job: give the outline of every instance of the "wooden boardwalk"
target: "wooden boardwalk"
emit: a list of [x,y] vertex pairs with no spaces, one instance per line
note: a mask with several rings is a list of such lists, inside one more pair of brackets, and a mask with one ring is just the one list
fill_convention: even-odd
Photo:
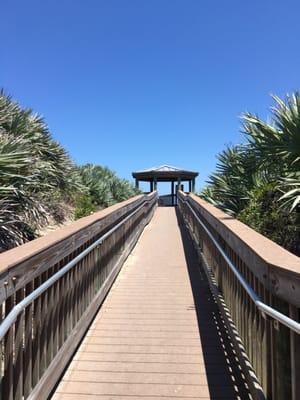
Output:
[[148,400],[197,398],[202,399],[239,399],[244,400],[250,398],[246,389],[240,369],[235,360],[230,341],[205,277],[184,227],[178,221],[175,208],[158,208],[151,222],[145,230],[136,246],[123,268],[53,395],[54,400],[130,399],[136,400],[144,398]]

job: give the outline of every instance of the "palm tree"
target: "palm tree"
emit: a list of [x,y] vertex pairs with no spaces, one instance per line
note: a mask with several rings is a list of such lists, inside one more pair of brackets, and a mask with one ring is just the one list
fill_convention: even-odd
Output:
[[241,146],[228,147],[219,155],[216,170],[209,178],[208,185],[200,195],[226,212],[236,217],[296,254],[299,254],[300,226],[300,216],[298,212],[300,205],[300,95],[296,93],[287,97],[285,102],[274,96],[275,105],[271,110],[271,117],[270,122],[263,121],[256,115],[247,113],[242,116],[243,126],[243,131],[246,137],[246,143]]
[[109,206],[113,204],[129,198],[139,193],[128,181],[121,179],[112,171],[109,168],[98,165],[90,164],[86,164],[78,167],[78,170],[84,190],[84,194],[79,198],[78,203],[79,210],[76,211],[76,216],[81,217],[90,213],[97,209]]
[[41,117],[32,113],[30,109],[23,109],[2,91],[0,95],[0,202],[1,206],[0,213],[0,251],[12,247],[34,237],[38,228],[46,224],[48,217],[52,215],[56,207],[61,205],[62,200],[70,199],[79,188],[79,181],[74,172],[74,165],[66,152],[58,143],[53,140],[48,128]]
[[268,170],[278,182],[278,187],[283,193],[281,200],[284,206],[289,206],[291,211],[300,205],[300,107],[300,96],[298,92],[286,97],[286,102],[274,95],[275,106],[271,108],[271,123],[262,121],[259,117],[250,113],[244,114],[242,118],[244,131],[251,147],[256,155],[259,168]]
[[210,176],[208,182],[208,186],[202,194],[201,192],[201,196],[211,202],[231,215],[237,215],[245,206],[249,199],[249,193],[258,177],[255,168],[255,155],[251,152],[249,147],[241,145],[228,147],[217,156],[218,160],[215,173]]

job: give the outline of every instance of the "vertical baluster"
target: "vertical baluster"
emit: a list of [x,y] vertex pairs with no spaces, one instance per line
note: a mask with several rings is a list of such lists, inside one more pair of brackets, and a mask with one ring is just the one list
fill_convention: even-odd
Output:
[[[247,313],[247,299],[248,295],[246,293],[244,289],[242,291],[242,299],[243,309],[242,322],[243,330],[242,330],[243,340],[245,347],[247,353],[248,351],[248,340],[247,321],[248,316]],[[242,274],[245,279],[245,265],[242,261]]]
[[90,252],[88,256],[89,272],[89,286],[88,301],[88,305],[90,304],[93,298],[94,293],[93,289],[94,277],[94,265],[92,261],[93,259],[93,252],[94,251]]
[[[107,276],[109,275],[112,267],[113,259],[112,249],[113,249],[113,235],[109,236],[107,240],[108,250],[108,254],[107,271]],[[130,229],[129,242],[131,238],[131,231]]]
[[[68,337],[69,331],[69,293],[70,287],[69,272],[64,274],[65,287],[64,306],[64,318],[63,331],[64,329],[63,336],[65,342]],[[69,257],[67,257],[65,261],[65,266],[68,262],[69,260]]]
[[[13,350],[14,352],[13,345],[14,338],[13,331],[13,326],[11,326],[4,338],[4,370],[3,387],[2,398],[6,400],[13,400]],[[5,316],[10,312],[14,305],[14,295],[11,295],[6,299],[5,304]]]
[[[300,335],[290,330],[291,349],[290,347],[291,355],[291,374],[292,396],[292,400],[296,400],[300,399]],[[299,322],[299,310],[295,306],[291,305],[289,307],[289,314],[291,318]]]
[[104,273],[104,256],[105,258],[104,249],[104,244],[103,242],[99,248],[99,271],[100,275],[99,280],[99,287],[101,287],[104,281],[104,277],[103,279]]
[[[246,327],[247,347],[247,353],[250,360],[252,362],[252,335],[251,307],[251,301],[247,293],[245,293],[246,305],[247,314],[246,317]],[[245,267],[245,277],[247,282],[251,287],[251,273],[248,268],[246,264]]]
[[[276,328],[274,322],[273,325],[275,327],[274,334],[275,338],[274,343],[274,354],[273,361],[276,365],[275,369],[276,395],[275,399],[284,399],[291,398],[291,365],[290,354],[291,356],[290,347],[290,331],[286,326],[276,323]],[[289,307],[287,303],[280,299],[276,296],[273,296],[274,308],[278,309],[281,312],[286,315],[289,313]]]
[[[231,275],[231,270],[227,264],[227,276],[228,294],[228,301],[230,313],[231,315],[232,309],[232,292]],[[231,248],[230,251],[230,259],[233,260],[233,252]]]
[[94,257],[94,261],[96,269],[97,274],[96,291],[98,291],[101,285],[101,264],[100,260],[101,254],[101,245],[98,245],[95,250]]
[[94,250],[90,252],[88,256],[89,268],[89,299],[88,303],[90,304],[94,296],[94,272],[95,272],[93,260],[93,256]]
[[[243,303],[243,294],[244,290],[240,283],[239,284],[239,300],[240,298],[239,305],[239,333],[244,345],[243,328],[243,316],[244,312]],[[241,274],[242,272],[242,262],[239,258],[239,268]]]
[[98,291],[98,280],[99,276],[98,263],[98,254],[99,250],[97,246],[93,251],[92,254],[92,259],[94,275],[93,286],[93,298]]
[[104,273],[104,277],[103,275],[104,281],[105,281],[107,277],[108,267],[108,262],[109,258],[108,251],[109,250],[108,243],[108,239],[105,239],[103,243],[104,254],[103,261]]
[[[33,318],[34,332],[33,345],[32,366],[33,370],[32,371],[32,388],[36,385],[39,380],[40,376],[40,347],[41,325],[41,295],[34,301],[33,308]],[[40,276],[34,280],[34,287],[35,289],[40,286],[41,280]]]
[[[274,322],[275,321],[271,319],[269,320],[270,324],[270,340],[271,354],[270,352],[271,358],[271,388],[272,392],[271,396],[272,400],[278,400],[277,391],[277,384],[276,380],[277,376],[277,363],[276,350],[277,352],[276,345],[276,330]],[[274,301],[273,296],[274,295],[270,294],[270,306],[274,306]]]
[[83,281],[83,261],[82,259],[79,263],[78,274],[78,321],[81,317],[82,313],[82,299]]
[[[33,366],[32,364],[32,360],[33,352],[32,354],[33,321],[33,303],[26,307],[25,312],[25,321],[24,344],[24,364],[23,362],[24,368],[24,398],[26,399],[29,395],[31,391],[32,387],[32,370]],[[26,285],[25,289],[25,293],[26,297],[32,292],[33,288],[33,280]]]
[[85,312],[87,306],[87,302],[88,284],[88,258],[86,255],[83,261],[84,261],[84,270],[83,281],[84,285],[83,296],[83,312]]
[[81,261],[78,261],[80,262],[76,265],[75,274],[76,279],[75,294],[75,323],[77,323],[80,318],[80,275],[81,265]]
[[[48,298],[47,311],[47,327],[46,348],[46,366],[47,368],[50,364],[53,358],[53,347],[54,325],[54,285],[51,285],[47,291]],[[49,272],[48,277],[52,276],[55,270],[53,267]]]
[[85,257],[86,263],[86,267],[85,280],[86,284],[85,295],[85,310],[86,310],[89,304],[90,298],[90,290],[91,284],[90,286],[91,281],[91,277],[90,260],[90,254],[89,254]]
[[[24,346],[23,342],[24,336],[24,311],[17,317],[15,324],[15,335],[14,358],[14,385],[13,383],[14,391],[13,389],[14,395],[14,400],[19,400],[23,398],[23,356]],[[24,288],[20,288],[16,293],[16,305],[24,299]]]
[[75,324],[74,320],[75,306],[74,300],[75,282],[75,270],[76,266],[75,266],[71,269],[70,274],[70,288],[69,301],[70,307],[69,305],[70,311],[70,321],[69,323],[70,333],[73,329]]
[[[40,377],[42,376],[46,368],[46,353],[47,335],[47,331],[48,311],[47,307],[48,303],[48,295],[47,291],[46,291],[41,294],[41,327],[40,348]],[[47,271],[42,274],[42,282],[46,282],[48,275]]]
[[[64,338],[65,310],[65,276],[62,276],[59,280],[60,301],[59,306],[59,333],[58,348],[59,350],[62,346],[64,342]],[[64,260],[59,263],[59,269],[61,269],[64,264]]]
[[[271,326],[272,324],[268,317],[264,318],[261,314],[260,318],[262,339],[262,359],[261,363],[262,373],[262,378],[261,380],[263,389],[266,394],[267,398],[271,399],[272,393],[272,347]],[[261,297],[266,304],[270,304],[270,296],[266,288],[261,284]]]
[[[251,303],[252,307],[253,319],[253,339],[252,343],[253,349],[252,348],[254,360],[254,368],[259,379],[261,378],[260,363],[261,342],[260,333],[260,329],[258,316],[259,312],[254,303],[252,301]],[[260,296],[259,292],[259,288],[258,279],[254,274],[253,276],[253,288],[256,293]]]
[[[257,346],[256,333],[257,332],[256,319],[255,306],[252,300],[249,297],[250,311],[250,327],[251,331],[250,346],[251,352],[252,364],[254,368],[255,372],[257,369],[256,350]],[[249,282],[254,291],[256,292],[255,280],[255,276],[254,275],[250,270],[249,268],[248,268],[250,276],[250,282]]]
[[[65,315],[64,322],[65,320],[64,327],[64,341],[67,339],[70,331],[70,289],[71,285],[70,278],[70,271],[68,271],[68,272],[64,274],[65,282]],[[66,261],[66,265],[69,261],[69,256]]]
[[[232,286],[233,296],[232,301],[233,299],[232,310],[232,315],[235,325],[237,325],[237,300],[238,302],[237,295],[237,287],[235,275],[232,272]],[[236,255],[234,252],[234,256],[233,260],[236,266]]]
[[[3,386],[4,366],[4,344],[2,339],[0,342],[0,397],[2,400]],[[4,314],[4,308],[3,304],[0,304],[0,323],[2,323],[4,317],[3,312]]]
[[[53,286],[53,358],[57,354],[59,342],[59,305],[61,300],[60,297],[61,296],[60,291],[60,280],[58,280]],[[55,274],[58,270],[60,265],[56,265],[54,269]]]
[[80,298],[80,315],[81,317],[84,311],[84,305],[85,297],[84,299],[85,289],[85,269],[86,263],[85,258],[83,258],[81,264],[81,281]]
[[82,259],[81,264],[81,274],[80,278],[81,282],[80,293],[80,316],[82,316],[84,309],[84,298],[85,280],[85,259]]

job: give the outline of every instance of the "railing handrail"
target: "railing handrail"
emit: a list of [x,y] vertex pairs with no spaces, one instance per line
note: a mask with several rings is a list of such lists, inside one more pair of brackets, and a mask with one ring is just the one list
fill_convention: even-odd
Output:
[[[277,272],[296,274],[300,274],[300,258],[270,239],[255,230],[249,226],[208,202],[195,194],[191,193],[187,197],[201,209],[201,213],[211,226],[216,229],[221,236],[225,236],[229,235],[228,239],[232,243],[236,238],[239,243],[243,245],[243,249],[240,253],[238,247],[236,251],[241,257],[246,247],[259,259],[272,268],[281,270]],[[180,192],[180,195],[187,195],[183,192]]]
[[126,222],[140,210],[145,206],[145,203],[149,202],[156,196],[148,197],[144,198],[143,203],[114,226],[93,243],[77,256],[58,271],[22,300],[22,301],[15,305],[9,313],[2,322],[0,326],[0,342],[4,337],[5,335],[16,320],[26,307],[36,299],[51,286],[56,282],[96,247],[101,245],[105,239],[106,239],[111,235]]
[[60,227],[59,228],[33,240],[25,243],[17,247],[8,250],[0,254],[0,272],[1,276],[12,271],[22,263],[43,252],[63,241],[76,235],[81,231],[92,228],[96,223],[100,222],[110,215],[115,212],[121,212],[124,207],[129,207],[142,202],[145,197],[151,196],[151,193],[147,194],[140,194],[95,212],[92,214],[81,218],[67,225]]
[[237,268],[227,255],[226,253],[210,231],[197,214],[189,203],[187,199],[184,199],[178,196],[179,200],[187,204],[196,219],[205,231],[212,241],[240,283],[246,291],[256,306],[262,313],[267,315],[281,323],[289,328],[298,334],[300,334],[300,323],[296,321],[261,301],[260,297],[257,294],[247,282],[240,273]]

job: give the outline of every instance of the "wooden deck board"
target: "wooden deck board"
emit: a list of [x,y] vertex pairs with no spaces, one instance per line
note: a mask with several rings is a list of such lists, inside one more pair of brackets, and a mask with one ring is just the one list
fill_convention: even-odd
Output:
[[199,271],[196,255],[179,224],[174,208],[158,208],[151,222],[144,232],[132,253],[129,257],[82,343],[65,373],[53,396],[53,400],[128,399],[132,400],[183,399],[191,398],[208,399],[249,399],[248,394],[241,377],[239,366],[235,364],[233,354],[230,354],[230,343],[205,279]]

